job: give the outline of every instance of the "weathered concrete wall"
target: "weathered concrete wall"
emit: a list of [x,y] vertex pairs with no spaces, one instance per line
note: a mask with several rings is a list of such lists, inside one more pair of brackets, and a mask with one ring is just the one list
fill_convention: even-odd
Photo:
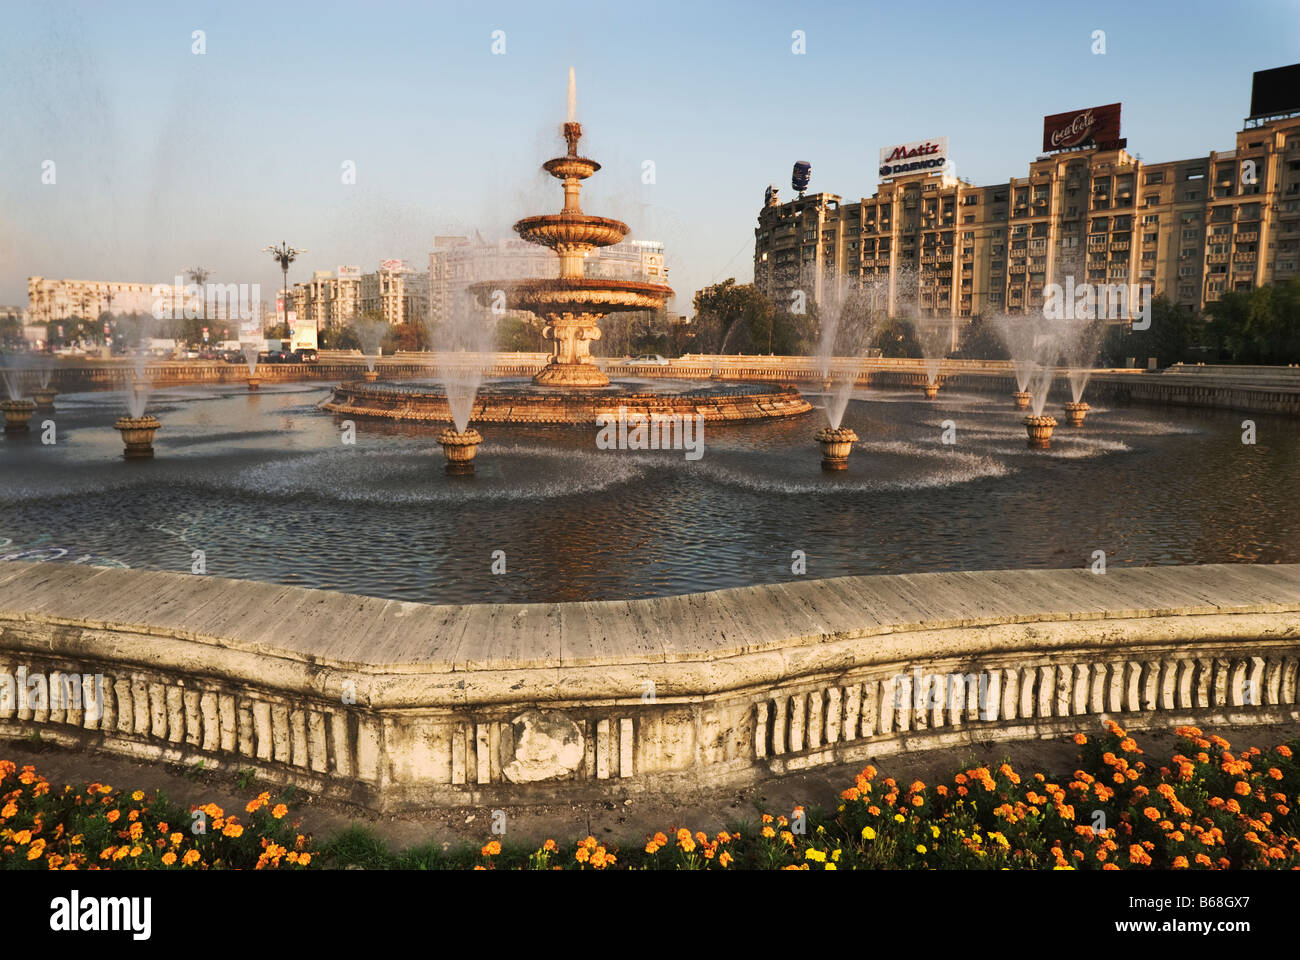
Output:
[[[435,606],[215,578],[51,564],[0,564],[0,732],[148,758],[258,771],[262,776],[383,809],[468,801],[501,803],[693,790],[743,784],[809,767],[965,742],[1093,729],[1104,715],[1138,729],[1187,722],[1236,724],[1300,719],[1300,565],[1157,567],[1094,574],[1081,570],[928,574],[803,581],[649,600],[546,604]],[[39,701],[37,675],[53,690],[74,674],[83,698]],[[6,698],[6,677],[25,673],[27,702]]]

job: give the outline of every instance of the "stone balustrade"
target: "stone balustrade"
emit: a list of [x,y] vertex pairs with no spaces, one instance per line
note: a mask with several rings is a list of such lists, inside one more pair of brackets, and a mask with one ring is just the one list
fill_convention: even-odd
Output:
[[218,578],[54,564],[0,563],[0,733],[161,761],[241,770],[383,811],[453,803],[574,800],[733,787],[820,765],[859,762],[901,751],[1096,729],[1105,716],[1138,730],[1187,723],[1273,723],[1300,719],[1300,565],[1229,565],[1116,569],[1099,576],[1085,570],[993,571],[806,580],[666,598],[606,602],[436,606]]

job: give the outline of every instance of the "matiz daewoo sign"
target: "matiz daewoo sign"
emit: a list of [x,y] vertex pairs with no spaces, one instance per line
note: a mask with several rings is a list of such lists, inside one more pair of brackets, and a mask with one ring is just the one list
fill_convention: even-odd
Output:
[[937,172],[943,170],[948,162],[948,141],[946,137],[912,142],[880,149],[880,164],[879,175],[883,178],[918,172]]

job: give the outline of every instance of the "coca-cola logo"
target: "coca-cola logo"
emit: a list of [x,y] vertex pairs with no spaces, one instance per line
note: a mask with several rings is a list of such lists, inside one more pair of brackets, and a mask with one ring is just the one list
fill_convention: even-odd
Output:
[[1068,147],[1078,145],[1087,139],[1096,123],[1092,108],[1076,116],[1070,124],[1053,132],[1050,137],[1050,142],[1053,147]]

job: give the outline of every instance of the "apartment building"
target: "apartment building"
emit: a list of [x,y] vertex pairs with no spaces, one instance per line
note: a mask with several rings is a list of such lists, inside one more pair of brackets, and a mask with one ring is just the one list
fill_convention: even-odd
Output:
[[357,266],[341,266],[335,271],[314,271],[310,282],[293,284],[291,296],[298,317],[315,325],[317,330],[346,325],[366,313],[378,313],[388,324],[424,323],[429,311],[429,274],[410,270],[403,260],[383,260],[376,271],[363,274]]
[[[907,164],[881,167],[882,179],[874,196],[845,203],[838,194],[818,193],[781,203],[775,189],[769,187],[755,232],[754,281],[781,304],[790,303],[797,290],[820,301],[828,272],[886,290],[892,312],[914,305],[921,316],[969,317],[989,313],[1041,310],[1045,286],[1073,276],[1075,282],[1153,284],[1155,294],[1200,310],[1229,290],[1242,290],[1296,276],[1300,253],[1300,105],[1282,115],[1251,118],[1236,135],[1236,148],[1183,160],[1148,163],[1129,153],[1119,135],[1119,105],[1114,103],[1113,136],[1095,136],[1078,146],[1047,150],[1069,140],[1060,134],[1108,126],[1107,106],[1045,118],[1044,153],[1029,164],[1028,175],[981,187],[937,169],[906,170]],[[891,153],[917,148],[920,144],[895,146]]]

